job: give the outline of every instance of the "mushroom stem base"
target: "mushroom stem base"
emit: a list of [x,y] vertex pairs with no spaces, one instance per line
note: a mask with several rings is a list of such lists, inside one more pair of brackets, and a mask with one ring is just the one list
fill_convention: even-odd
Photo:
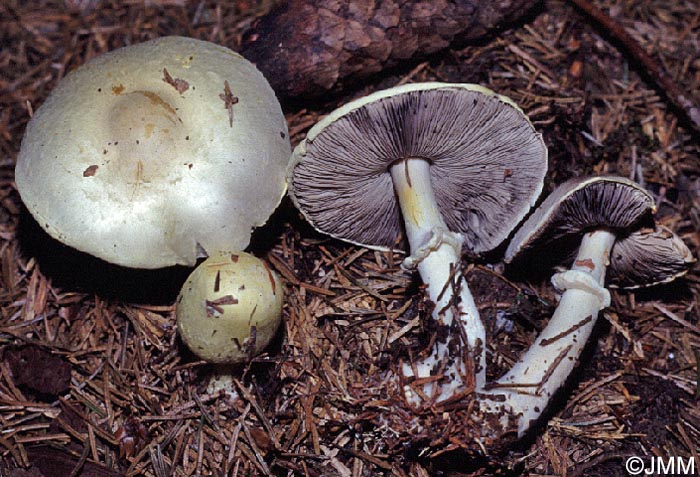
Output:
[[240,366],[224,364],[215,364],[207,386],[207,393],[211,395],[221,393],[223,392],[228,400],[234,400],[239,398],[239,394],[234,383],[234,376]]

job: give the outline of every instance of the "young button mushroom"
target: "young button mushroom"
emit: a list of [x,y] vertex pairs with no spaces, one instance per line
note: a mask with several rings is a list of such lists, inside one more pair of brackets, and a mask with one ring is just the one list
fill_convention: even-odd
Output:
[[53,237],[72,247],[118,265],[140,268],[159,268],[177,264],[194,265],[198,256],[224,250],[242,250],[249,244],[251,229],[265,223],[286,191],[285,171],[291,150],[285,119],[272,89],[259,71],[247,60],[227,48],[191,38],[165,37],[103,54],[65,76],[28,123],[16,165],[16,183],[22,199],[39,224]]
[[610,279],[623,279],[626,284],[632,279],[640,279],[643,275],[631,273],[631,264],[640,259],[659,265],[655,277],[645,274],[640,286],[666,281],[681,275],[692,261],[690,252],[681,240],[665,229],[641,229],[645,218],[649,218],[655,209],[654,201],[650,194],[632,181],[616,177],[593,177],[571,180],[561,185],[549,196],[516,233],[505,254],[505,262],[537,259],[554,250],[562,252],[578,243],[578,251],[570,270],[552,276],[553,285],[563,293],[557,309],[534,343],[521,357],[514,366],[482,395],[482,406],[494,427],[507,430],[512,419],[516,420],[518,434],[522,435],[544,410],[553,394],[561,387],[573,368],[596,322],[599,311],[610,305],[610,293],[603,287],[608,266],[613,273]]
[[277,275],[261,260],[246,252],[217,253],[204,261],[193,271],[183,286],[177,301],[176,313],[178,330],[183,341],[197,356],[211,363],[222,365],[213,381],[226,388],[228,366],[245,362],[261,352],[270,342],[280,325],[283,300],[283,288]]
[[[417,383],[405,390],[411,403],[444,401],[483,385],[485,380],[485,331],[461,270],[462,246],[471,254],[486,252],[500,244],[528,211],[540,193],[547,164],[547,151],[542,139],[519,108],[511,100],[476,85],[432,83],[417,83],[388,89],[351,102],[331,113],[312,128],[305,139],[294,151],[289,170],[290,196],[309,222],[322,232],[350,242],[381,250],[393,248],[404,226],[411,252],[404,265],[417,268],[435,305],[433,317],[444,331],[437,333],[434,346],[427,357],[403,367],[404,376],[416,378]],[[470,361],[475,369],[466,369]]]

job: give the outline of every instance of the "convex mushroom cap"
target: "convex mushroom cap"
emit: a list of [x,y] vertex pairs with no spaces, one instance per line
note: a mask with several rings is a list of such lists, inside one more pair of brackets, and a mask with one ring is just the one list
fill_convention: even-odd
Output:
[[231,50],[211,43],[183,37],[166,37],[116,50],[95,58],[63,78],[29,122],[17,162],[16,181],[22,199],[39,224],[56,239],[79,250],[119,265],[141,268],[157,268],[178,264],[193,265],[203,250],[207,255],[222,250],[242,250],[248,245],[252,228],[264,224],[286,191],[285,171],[290,152],[287,126],[276,97],[262,74],[249,62]]
[[380,91],[349,103],[337,109],[311,128],[306,139],[294,150],[289,171],[290,196],[311,224],[324,233],[354,243],[376,249],[394,249],[402,230],[402,217],[389,170],[396,163],[409,158],[425,159],[430,165],[430,178],[440,212],[449,230],[462,234],[466,252],[477,254],[491,250],[500,244],[534,204],[541,191],[547,165],[545,144],[519,108],[509,99],[477,85],[436,83],[415,83]]
[[243,362],[258,354],[269,344],[280,324],[283,301],[283,288],[276,274],[261,260],[247,253],[215,253],[194,270],[185,283],[178,298],[176,315],[179,333],[187,346],[199,357],[210,362],[220,364],[233,364]]

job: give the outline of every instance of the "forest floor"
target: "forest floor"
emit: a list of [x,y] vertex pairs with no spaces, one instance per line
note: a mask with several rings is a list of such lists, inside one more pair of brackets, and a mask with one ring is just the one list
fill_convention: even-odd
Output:
[[[697,268],[672,284],[634,291],[612,290],[612,305],[603,312],[580,366],[541,424],[522,442],[496,455],[475,456],[473,443],[460,441],[458,429],[429,444],[411,439],[411,418],[390,399],[384,377],[409,347],[425,339],[426,329],[413,317],[426,310],[418,277],[399,268],[404,254],[373,251],[331,239],[311,229],[287,199],[255,238],[254,253],[267,259],[286,284],[283,330],[265,353],[235,372],[239,399],[206,393],[211,367],[188,352],[176,334],[173,302],[189,270],[181,268],[146,273],[120,269],[86,258],[47,237],[24,208],[14,183],[14,167],[26,123],[64,74],[104,51],[164,35],[184,35],[212,41],[236,50],[252,21],[270,8],[270,1],[239,0],[225,5],[202,1],[5,0],[0,6],[0,365],[0,476],[17,477],[214,475],[385,476],[495,475],[625,476],[628,456],[694,459],[700,472],[700,320],[698,315],[700,280]],[[593,174],[617,174],[641,182],[658,201],[657,220],[681,236],[697,257],[700,244],[700,136],[665,99],[643,67],[636,65],[607,33],[566,0],[546,0],[520,22],[476,44],[461,46],[382,72],[364,86],[304,105],[284,104],[293,147],[322,116],[356,96],[401,83],[420,81],[477,82],[515,100],[542,134],[551,154],[544,194],[569,177]],[[555,307],[556,297],[545,273],[528,276],[505,269],[497,256],[465,265],[465,272],[487,326],[490,378],[505,370],[534,339]],[[696,0],[596,0],[596,5],[621,24],[685,91],[700,92],[700,3]],[[389,414],[406,420],[406,429],[380,425]]]

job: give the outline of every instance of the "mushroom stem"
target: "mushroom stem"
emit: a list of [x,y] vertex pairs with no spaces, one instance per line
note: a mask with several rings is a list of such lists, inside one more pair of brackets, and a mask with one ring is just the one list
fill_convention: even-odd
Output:
[[211,395],[219,393],[223,391],[227,398],[232,400],[238,398],[238,394],[234,384],[233,378],[236,373],[238,366],[231,364],[215,364],[207,386],[207,393]]
[[[409,402],[417,403],[422,398],[438,402],[447,400],[462,392],[471,391],[472,379],[476,389],[481,389],[485,383],[485,331],[473,298],[462,275],[460,263],[462,238],[460,234],[449,231],[439,211],[430,179],[429,162],[418,158],[409,158],[393,165],[390,170],[402,212],[411,253],[404,263],[404,267],[417,267],[423,282],[427,285],[429,298],[435,303],[433,317],[440,327],[450,331],[445,336],[439,332],[430,355],[419,362],[405,365],[403,371],[405,376],[419,379],[441,376],[439,388],[435,388],[432,380],[428,380],[422,389],[423,397],[407,388],[406,395]],[[456,312],[462,330],[452,329]],[[462,343],[466,343],[468,355],[464,353]],[[467,369],[467,362],[473,363],[474,369]]]
[[506,427],[510,418],[517,418],[518,435],[522,435],[543,412],[553,394],[562,386],[572,370],[596,322],[599,311],[610,305],[610,295],[603,286],[610,255],[616,236],[608,230],[597,230],[584,235],[576,258],[570,270],[554,275],[551,280],[555,287],[563,291],[559,304],[547,325],[530,348],[525,352],[514,366],[491,387],[482,400],[482,408],[488,413],[500,413],[500,424]]

